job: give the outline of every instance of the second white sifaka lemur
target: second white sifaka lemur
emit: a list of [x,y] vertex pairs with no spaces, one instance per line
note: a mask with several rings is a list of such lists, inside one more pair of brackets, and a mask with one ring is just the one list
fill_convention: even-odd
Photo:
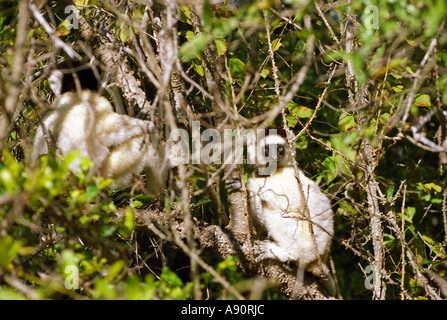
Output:
[[[153,130],[155,125],[151,122],[116,113],[108,100],[98,94],[96,78],[90,66],[76,64],[61,66],[52,73],[49,79],[50,86],[56,97],[43,121],[44,125],[54,140],[58,155],[67,155],[70,151],[79,150],[80,154],[70,165],[70,169],[75,173],[79,168],[79,161],[81,157],[89,157],[94,164],[92,174],[115,179],[110,188],[126,187],[132,183],[133,174],[139,174],[144,171],[147,177],[148,192],[154,194],[162,191],[168,175],[168,171],[171,165],[165,145]],[[42,126],[39,126],[35,137],[32,157],[35,162],[40,155],[48,153],[48,146]]]
[[[301,170],[295,170],[293,164],[294,150],[290,150],[289,145],[285,137],[278,134],[272,134],[261,138],[255,145],[253,140],[247,150],[250,163],[255,163],[256,169],[252,177],[248,178],[247,188],[250,206],[250,213],[258,227],[257,231],[259,240],[254,243],[254,253],[256,262],[268,259],[274,259],[283,262],[294,262],[298,267],[297,280],[304,284],[304,271],[308,271],[319,277],[325,276],[328,280],[324,283],[330,294],[334,294],[335,286],[325,263],[328,256],[333,235],[333,213],[329,199],[320,189],[315,182],[305,176]],[[239,187],[240,181],[228,181],[227,186],[230,192],[235,188]]]

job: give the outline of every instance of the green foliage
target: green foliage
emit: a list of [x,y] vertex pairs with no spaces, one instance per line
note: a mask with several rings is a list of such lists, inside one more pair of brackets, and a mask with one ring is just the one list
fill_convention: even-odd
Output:
[[[151,273],[142,278],[130,268],[130,258],[126,253],[130,248],[128,242],[134,231],[134,218],[133,207],[141,206],[141,202],[134,200],[123,210],[123,218],[119,221],[111,221],[118,208],[107,197],[107,187],[111,181],[101,178],[88,176],[93,163],[86,158],[81,161],[81,169],[75,176],[67,169],[78,153],[70,153],[67,157],[57,158],[51,155],[41,157],[39,168],[26,168],[23,164],[16,161],[8,151],[3,151],[3,164],[0,170],[0,196],[18,196],[22,203],[9,203],[0,209],[0,219],[8,224],[8,235],[0,236],[0,275],[4,276],[10,274],[20,278],[33,292],[32,298],[51,299],[64,297],[102,299],[185,299],[191,297],[191,283],[184,284],[176,274],[165,267],[157,280]],[[27,297],[6,285],[0,285],[0,295],[1,299],[22,299]],[[18,205],[23,210],[18,217],[12,216]],[[42,272],[47,273],[46,277],[41,276]]]
[[[366,275],[362,269],[371,264],[373,254],[368,197],[368,184],[374,177],[380,191],[376,198],[383,225],[382,236],[388,299],[407,298],[421,299],[429,297],[404,251],[410,250],[419,269],[433,268],[447,259],[445,230],[446,190],[445,165],[438,154],[411,142],[411,127],[436,108],[444,110],[447,102],[447,28],[439,29],[447,14],[446,1],[378,0],[339,2],[326,6],[324,1],[318,2],[323,9],[324,20],[316,9],[313,1],[260,1],[238,8],[225,8],[219,11],[205,0],[200,33],[194,30],[190,6],[180,5],[178,9],[178,56],[188,77],[207,89],[204,53],[211,45],[216,48],[214,60],[222,63],[221,71],[226,74],[225,93],[241,115],[249,119],[267,112],[280,102],[275,86],[278,80],[282,96],[290,90],[291,82],[306,62],[306,49],[310,35],[316,35],[315,58],[299,90],[272,125],[280,127],[284,125],[301,134],[296,141],[298,165],[331,197],[335,214],[335,233],[332,254],[341,296],[346,299],[371,299],[374,293],[365,286]],[[24,46],[40,45],[27,52],[34,62],[33,70],[22,76],[24,88],[4,140],[0,168],[0,299],[55,299],[59,298],[120,299],[188,299],[194,297],[194,286],[189,276],[181,277],[181,268],[170,267],[166,261],[154,267],[148,261],[160,254],[157,250],[144,256],[142,264],[134,247],[136,210],[150,206],[157,201],[150,197],[107,189],[112,181],[90,175],[92,164],[89,159],[81,159],[80,171],[72,174],[68,166],[77,156],[56,157],[54,153],[41,157],[38,164],[27,163],[27,155],[37,122],[37,102],[31,98],[36,91],[43,103],[51,102],[47,79],[38,78],[54,49],[44,27],[31,25]],[[123,48],[129,63],[138,64],[143,35],[149,35],[152,42],[160,31],[159,25],[148,23],[146,31],[141,28],[146,6],[134,3],[121,12],[127,19],[118,18],[115,10],[95,1],[76,1],[86,18],[102,27],[103,37],[113,37]],[[16,0],[9,8],[0,7],[6,13],[0,17],[0,102],[5,100],[4,89],[11,79],[17,24]],[[197,171],[188,178],[193,190],[190,207],[193,217],[207,223],[220,224],[215,204],[206,191],[207,183]],[[236,287],[245,281],[234,257],[218,262],[205,255],[205,259],[223,278]],[[64,8],[56,6],[47,17],[64,43],[75,43],[80,35],[66,23]],[[184,91],[185,98],[198,118],[206,120],[217,99],[212,100],[192,87]],[[214,299],[227,297],[221,285],[210,273],[200,270],[200,289]],[[441,112],[434,112],[429,122],[422,126],[424,137],[439,144],[440,127],[446,124]],[[353,16],[355,47],[349,52],[344,45],[348,16]],[[365,104],[352,104],[348,86],[366,87]],[[365,8],[372,5],[378,10],[377,27],[367,27],[375,20]],[[437,48],[429,55],[425,68],[420,65],[435,38]],[[348,84],[346,67],[351,63],[356,83]],[[371,159],[365,159],[365,141],[374,149]],[[19,291],[9,280],[19,280],[28,290]],[[409,97],[413,94],[406,121],[401,121]],[[389,216],[395,217],[400,234],[391,228]],[[141,81],[144,77],[142,68],[135,67],[135,76]],[[310,31],[305,26],[306,15],[312,17]],[[274,55],[276,71],[269,55],[269,42]],[[167,208],[171,203],[170,192],[163,203]],[[221,168],[210,168],[207,172],[214,173]]]

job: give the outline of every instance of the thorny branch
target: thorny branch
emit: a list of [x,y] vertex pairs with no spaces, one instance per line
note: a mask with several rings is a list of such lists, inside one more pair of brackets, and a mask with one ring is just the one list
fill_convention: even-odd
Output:
[[[383,267],[384,262],[383,255],[383,238],[381,218],[381,214],[379,210],[378,197],[380,193],[379,185],[375,178],[374,169],[374,158],[376,153],[370,141],[366,139],[362,139],[362,146],[363,152],[360,152],[360,156],[363,162],[363,169],[365,173],[368,211],[370,219],[371,231],[374,253],[373,267],[375,276],[374,287],[374,294],[376,299],[384,299],[386,292],[386,287],[383,281],[384,272]],[[352,106],[361,106],[366,104],[367,97],[365,93],[367,89],[365,84],[359,84],[354,72],[353,62],[348,59],[346,71],[347,86],[349,90],[349,101]],[[346,32],[346,52],[351,53],[355,50],[354,41],[354,28],[355,22],[352,18],[348,18]],[[365,122],[365,116],[361,113],[356,111],[355,119],[358,130],[363,129]]]

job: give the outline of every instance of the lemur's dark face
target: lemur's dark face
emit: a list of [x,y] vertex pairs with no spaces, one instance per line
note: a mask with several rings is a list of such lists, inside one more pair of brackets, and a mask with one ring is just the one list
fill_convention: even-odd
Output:
[[275,161],[279,164],[285,155],[285,151],[286,149],[284,144],[266,144],[263,151],[265,158],[269,161]]
[[[58,64],[57,68],[52,73],[49,78],[50,86],[55,94],[57,96],[67,92],[75,92],[79,89],[88,89],[92,91],[98,91],[98,81],[90,64],[83,64],[78,61],[65,61]],[[77,85],[81,86],[78,89]]]
[[258,146],[258,166],[267,169],[264,171],[267,176],[273,173],[279,168],[286,167],[291,165],[291,153],[287,143],[286,139],[278,135],[270,135],[263,138],[260,142]]

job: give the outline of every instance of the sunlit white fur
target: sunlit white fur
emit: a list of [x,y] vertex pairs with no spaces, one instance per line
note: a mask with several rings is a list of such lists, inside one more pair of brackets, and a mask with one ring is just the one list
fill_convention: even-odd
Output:
[[[69,151],[80,150],[80,156],[71,163],[70,169],[74,172],[78,170],[80,157],[88,157],[94,162],[93,174],[115,179],[112,188],[128,186],[132,181],[132,174],[138,174],[144,171],[153,178],[148,184],[149,191],[153,193],[161,191],[163,183],[166,179],[169,165],[164,156],[165,152],[164,148],[157,136],[153,132],[153,123],[124,115],[115,113],[109,101],[98,94],[89,90],[83,90],[79,95],[74,92],[67,92],[57,97],[44,120],[44,124],[54,138],[62,155],[67,155]],[[33,157],[34,161],[40,155],[48,153],[48,147],[41,125],[37,130],[34,143]]]
[[[333,213],[329,199],[321,191],[315,182],[306,177],[300,169],[297,178],[292,163],[291,152],[285,139],[279,135],[267,136],[266,138],[258,143],[258,148],[262,148],[266,145],[283,145],[287,151],[283,158],[278,159],[277,170],[268,176],[254,176],[248,179],[247,187],[249,195],[251,213],[260,224],[267,231],[267,240],[256,241],[255,248],[256,260],[274,259],[284,262],[293,261],[304,270],[307,270],[317,275],[328,274],[328,270],[324,263],[328,255],[333,234]],[[318,253],[323,263],[322,270],[318,266]],[[306,217],[305,210],[308,206],[311,222]],[[316,240],[312,240],[311,225]],[[301,184],[302,191],[301,193],[299,183]],[[304,271],[302,271],[302,277],[304,277]]]

